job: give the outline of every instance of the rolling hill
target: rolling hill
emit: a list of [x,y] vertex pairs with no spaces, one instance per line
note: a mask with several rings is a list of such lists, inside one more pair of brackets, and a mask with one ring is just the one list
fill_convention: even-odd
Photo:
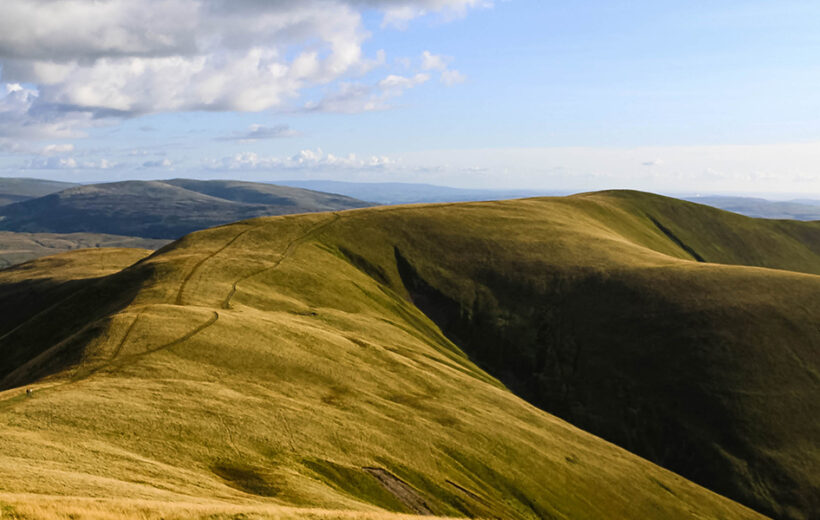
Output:
[[176,517],[227,518],[239,513],[274,518],[392,518],[399,513],[505,518],[763,518],[732,499],[779,519],[809,519],[820,507],[819,407],[820,223],[755,220],[691,203],[635,192],[605,192],[561,198],[381,208],[254,219],[194,233],[148,256],[146,251],[90,250],[41,259],[0,272],[0,429],[0,503],[15,515],[115,512],[143,518]]
[[27,178],[0,178],[0,206],[44,196],[53,193],[77,186],[77,184],[64,182]]
[[111,247],[118,248],[127,247],[131,248],[158,249],[170,241],[162,239],[148,239],[137,237],[128,237],[113,235],[86,233],[70,233],[66,234],[48,233],[29,233],[0,231],[0,269],[41,257],[78,249]]
[[193,231],[257,216],[337,210],[364,207],[367,203],[339,195],[315,192],[294,188],[236,181],[200,181],[177,179],[168,181],[132,181],[78,186],[45,196],[0,207],[0,229],[8,231],[39,233],[100,233],[160,239],[174,239]]

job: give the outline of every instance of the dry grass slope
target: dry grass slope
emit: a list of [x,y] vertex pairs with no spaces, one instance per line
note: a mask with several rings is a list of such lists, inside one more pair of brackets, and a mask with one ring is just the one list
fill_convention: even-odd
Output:
[[[48,281],[30,289],[27,306],[0,324],[0,478],[0,498],[9,516],[62,518],[65,509],[83,518],[137,517],[348,518],[399,518],[395,514],[429,511],[436,515],[507,518],[763,518],[758,514],[526,403],[467,357],[437,326],[440,295],[464,307],[495,299],[497,310],[511,309],[502,291],[537,299],[558,272],[567,280],[581,280],[592,275],[646,285],[670,283],[686,302],[706,300],[717,310],[727,303],[717,300],[739,280],[798,298],[797,311],[811,314],[816,275],[695,262],[681,242],[710,262],[742,263],[755,255],[701,234],[675,212],[720,221],[709,232],[729,233],[734,225],[724,213],[701,217],[701,208],[640,195],[615,193],[557,199],[373,209],[256,219],[194,233],[144,259],[121,257],[122,270],[86,268],[97,251],[60,269],[44,260],[30,264],[24,277],[1,279],[0,304],[10,310],[21,284]],[[739,243],[790,244],[795,253],[764,259],[770,267],[817,272],[815,241],[817,226],[758,231],[752,221],[737,229]],[[794,447],[765,446],[778,462],[811,447],[811,438]],[[735,419],[759,420],[742,400]],[[812,410],[800,388],[788,388],[798,404]],[[795,437],[786,426],[775,433],[777,441]],[[490,317],[516,325],[512,316],[499,312]],[[794,518],[801,514],[799,500],[792,503]],[[803,453],[806,471],[817,465]],[[810,476],[802,489],[818,489]],[[534,297],[518,289],[534,287]],[[751,297],[752,287],[736,297]],[[792,366],[777,366],[788,376]]]

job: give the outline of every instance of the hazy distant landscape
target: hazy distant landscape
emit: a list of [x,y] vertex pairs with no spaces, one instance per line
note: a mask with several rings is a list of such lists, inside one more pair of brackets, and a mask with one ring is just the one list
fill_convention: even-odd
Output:
[[[176,179],[164,181],[134,181],[93,185],[76,185],[37,179],[0,179],[0,213],[0,246],[0,264],[7,266],[61,251],[90,247],[133,247],[155,249],[189,232],[254,217],[384,205],[499,200],[561,194],[532,191],[471,190],[431,185],[400,183],[357,183],[333,181],[284,181],[278,184],[229,181],[200,181],[188,179]],[[720,196],[700,196],[688,200],[749,216],[769,219],[820,220],[820,201],[774,201],[757,198]]]
[[818,2],[543,2],[535,0],[70,0],[0,1],[0,520],[820,520],[820,144]]

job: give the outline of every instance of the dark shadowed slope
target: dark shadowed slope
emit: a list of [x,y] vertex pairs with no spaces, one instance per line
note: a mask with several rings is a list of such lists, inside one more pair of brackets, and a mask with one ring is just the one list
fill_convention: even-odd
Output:
[[104,233],[151,238],[176,238],[192,231],[258,216],[356,208],[366,206],[363,202],[338,195],[260,184],[225,181],[200,181],[175,180],[171,181],[129,181],[76,187],[43,197],[13,204],[0,208],[0,228],[9,231],[71,233],[76,232]]
[[[0,499],[20,513],[40,507],[47,493],[49,507],[65,514],[92,507],[145,518],[172,517],[177,504],[196,504],[199,518],[227,518],[227,511],[273,518],[339,518],[343,509],[356,517],[393,518],[392,512],[513,519],[686,518],[762,518],[755,513],[529,405],[468,359],[409,298],[424,308],[437,302],[428,288],[459,302],[495,297],[486,279],[523,279],[537,293],[555,273],[573,271],[579,280],[594,272],[611,274],[680,272],[694,280],[702,273],[757,273],[804,277],[816,285],[815,276],[768,270],[697,263],[644,216],[622,208],[617,197],[390,208],[256,219],[194,233],[120,272],[77,282],[62,298],[54,295],[61,283],[31,290],[30,309],[4,323],[0,344],[5,392],[0,393]],[[713,298],[718,309],[726,306],[726,290],[683,283],[680,302]],[[746,419],[771,404],[764,399],[731,415],[726,431],[746,435]],[[811,445],[810,430],[794,431],[795,422],[772,432],[768,421],[760,427],[799,446]],[[746,373],[731,370],[713,381],[715,396]],[[37,267],[44,259],[30,264],[24,279],[37,280],[58,266]],[[803,388],[788,388],[787,408],[804,400]],[[812,484],[810,477],[796,491],[795,512]],[[714,429],[704,428],[702,441],[721,445]],[[654,379],[639,371],[629,375],[651,389]],[[741,306],[760,320],[767,320],[739,294]],[[726,352],[740,344],[729,324]],[[276,510],[286,505],[318,508],[322,511]],[[496,314],[499,323],[518,325],[513,316]],[[0,286],[1,295],[20,281],[13,277]],[[722,467],[728,479],[743,479],[732,467]],[[787,284],[799,305],[813,306]],[[675,234],[666,214],[652,214]],[[698,406],[698,379],[689,383]],[[758,379],[744,388],[756,396]],[[135,499],[147,513],[127,507]],[[788,359],[779,370],[794,371]],[[22,384],[35,392],[27,399]]]
[[[538,406],[728,496],[780,518],[811,518],[820,506],[820,455],[816,446],[820,435],[820,366],[820,224],[757,220],[673,199],[632,192],[612,192],[553,199],[433,207],[350,216],[350,230],[336,232],[337,247],[375,277],[387,279],[392,287],[406,287],[415,303],[482,367]],[[385,275],[384,265],[396,265],[400,283]],[[359,234],[370,237],[365,247]]]

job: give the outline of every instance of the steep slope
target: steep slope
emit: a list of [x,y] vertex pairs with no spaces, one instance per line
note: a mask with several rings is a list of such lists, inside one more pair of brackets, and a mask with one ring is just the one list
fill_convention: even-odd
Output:
[[[370,265],[388,265],[395,256],[402,287],[407,287],[415,303],[482,367],[538,406],[728,496],[780,518],[810,518],[820,505],[818,470],[820,370],[820,277],[785,270],[820,273],[820,223],[762,221],[671,199],[630,192],[612,192],[557,199],[429,208],[415,216],[410,209],[371,226],[360,225],[335,244]],[[707,262],[767,267],[771,269],[725,266]],[[368,236],[369,248],[357,236]]]
[[[0,497],[21,512],[44,494],[70,512],[79,497],[95,497],[94,505],[124,511],[123,497],[152,504],[191,503],[207,512],[291,505],[384,514],[394,512],[504,518],[763,518],[757,514],[527,404],[470,361],[407,297],[417,296],[417,284],[408,280],[407,264],[432,281],[452,279],[452,290],[470,289],[469,269],[451,279],[445,269],[472,265],[518,272],[522,261],[559,260],[556,240],[567,246],[598,240],[583,255],[582,264],[685,268],[698,264],[672,257],[686,255],[661,232],[636,226],[638,243],[601,225],[594,217],[596,202],[536,200],[512,202],[366,210],[257,219],[195,233],[115,274],[83,281],[56,303],[50,287],[29,293],[42,305],[4,325],[0,346],[3,359],[0,417]],[[30,264],[32,279],[58,269],[35,267],[43,260]],[[667,255],[644,245],[644,241],[669,251]]]
[[157,181],[128,181],[75,187],[43,197],[13,204],[0,208],[0,229],[11,231],[68,233],[81,232],[113,234],[161,239],[174,239],[192,231],[258,216],[365,207],[365,203],[342,196],[260,184],[225,181],[195,181],[176,180],[167,182]]
[[53,193],[76,186],[78,184],[40,179],[22,178],[0,178],[0,205],[5,205],[21,201],[44,196]]

